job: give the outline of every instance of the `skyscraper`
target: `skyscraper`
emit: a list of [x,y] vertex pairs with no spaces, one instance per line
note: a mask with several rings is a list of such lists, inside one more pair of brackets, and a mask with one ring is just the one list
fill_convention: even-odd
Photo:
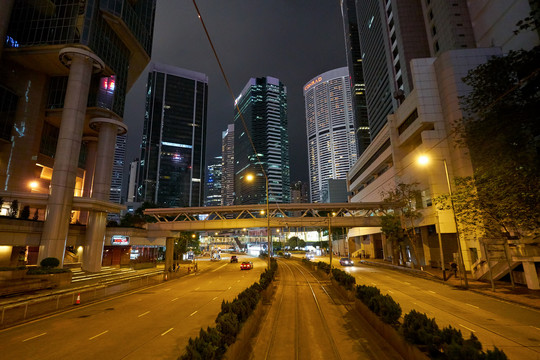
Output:
[[423,19],[422,4],[416,0],[368,0],[361,2],[356,1],[356,8],[360,46],[362,53],[362,67],[365,83],[366,99],[371,140],[375,138],[387,122],[387,115],[395,111],[402,100],[409,94],[413,87],[409,68],[411,59],[422,57],[426,57],[430,55]]
[[[288,126],[287,117],[287,89],[277,78],[269,77],[251,78],[235,101],[240,113],[235,109],[234,123],[235,129],[234,153],[235,167],[235,204],[253,204],[266,202],[266,192],[265,173],[268,178],[269,202],[290,203],[290,182]],[[244,177],[248,174],[253,174],[255,179],[252,183],[248,183]]]
[[221,177],[222,205],[229,206],[234,204],[234,179],[235,175],[234,170],[234,124],[229,124],[227,130],[222,132],[222,175]]
[[[0,175],[1,188],[7,194],[16,192],[25,193],[25,203],[42,218],[47,213],[41,237],[37,261],[47,257],[56,257],[63,264],[66,245],[75,246],[74,240],[68,237],[69,223],[80,221],[87,226],[86,237],[83,242],[82,268],[87,271],[100,271],[107,213],[120,211],[123,207],[109,201],[116,135],[127,132],[123,119],[125,96],[149,61],[152,47],[155,0],[77,1],[20,1],[8,0],[0,2],[0,60]],[[81,221],[81,203],[85,204],[85,220]],[[4,201],[13,201],[9,196],[2,194]]]
[[222,206],[222,186],[221,182],[222,178],[222,157],[218,156],[211,159],[210,163],[207,166],[205,181],[205,195],[204,206]]
[[207,111],[208,78],[205,74],[162,64],[153,64],[148,76],[145,118],[141,148],[141,156],[138,187],[138,202],[149,201],[165,207],[180,207],[203,206],[203,192],[202,180],[204,182]]
[[321,202],[322,191],[328,179],[345,179],[349,169],[357,160],[355,128],[348,69],[344,67],[329,71],[317,76],[305,84],[304,89],[308,148],[311,202]]
[[345,39],[347,60],[352,97],[358,155],[362,153],[370,143],[370,133],[366,101],[365,86],[362,63],[362,54],[359,37],[355,0],[341,0],[343,22],[344,26]]
[[[123,178],[125,158],[126,148],[126,142],[127,138],[126,134],[116,136],[116,142],[114,154],[114,159],[112,171],[111,183],[111,187],[109,199],[110,201],[118,204],[122,204],[122,194]],[[117,213],[110,213],[108,216],[108,220],[119,221],[121,216]]]

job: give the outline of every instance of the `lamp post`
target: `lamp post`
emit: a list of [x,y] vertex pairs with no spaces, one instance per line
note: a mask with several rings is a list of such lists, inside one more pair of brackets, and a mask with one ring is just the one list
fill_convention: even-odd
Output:
[[[463,257],[463,253],[461,245],[457,219],[455,209],[452,192],[448,169],[446,159],[443,158],[442,161],[444,166],[447,184],[450,200],[452,211],[456,229],[456,233],[459,256],[460,266],[461,267],[465,286],[465,289],[468,289],[468,281]],[[422,155],[417,161],[422,165],[426,165],[429,161],[429,157]],[[440,240],[441,253],[442,255],[442,243],[440,239]]]
[[[266,208],[267,230],[267,239],[268,261],[268,269],[270,269],[271,265],[271,261],[270,257],[271,253],[271,243],[270,224],[269,203],[269,187],[268,178],[265,173],[265,186],[266,204]],[[254,181],[254,175],[252,174],[248,174],[245,179],[249,182]]]

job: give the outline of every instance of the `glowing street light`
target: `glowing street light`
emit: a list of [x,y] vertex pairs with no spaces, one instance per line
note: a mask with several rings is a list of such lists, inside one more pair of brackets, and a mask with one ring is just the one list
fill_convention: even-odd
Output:
[[[466,289],[468,289],[468,281],[464,264],[463,255],[460,238],[458,226],[452,193],[451,185],[449,177],[448,169],[446,159],[442,158],[437,160],[442,160],[444,167],[451,205],[454,220],[456,229],[456,233],[459,256],[460,266],[462,270],[465,286]],[[423,166],[429,165],[430,159],[427,155],[423,155],[418,158],[418,163]],[[442,243],[440,237],[439,238],[441,253],[441,262],[444,262],[442,255],[443,252],[442,247]],[[440,225],[439,227],[439,234],[440,232]],[[444,265],[442,265],[443,269],[444,271]]]

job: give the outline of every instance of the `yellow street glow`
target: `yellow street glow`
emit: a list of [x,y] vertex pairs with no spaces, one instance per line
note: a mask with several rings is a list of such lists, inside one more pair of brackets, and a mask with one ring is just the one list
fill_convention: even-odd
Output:
[[254,179],[254,178],[253,174],[250,174],[246,175],[246,180],[249,181],[253,181]]
[[430,161],[428,156],[424,155],[423,155],[418,158],[418,163],[421,165],[427,165],[429,162]]

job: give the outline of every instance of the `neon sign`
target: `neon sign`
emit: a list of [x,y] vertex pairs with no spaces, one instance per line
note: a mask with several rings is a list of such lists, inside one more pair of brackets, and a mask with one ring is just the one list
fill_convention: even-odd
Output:
[[321,82],[322,81],[322,77],[320,75],[319,77],[313,80],[304,86],[304,91],[306,91],[311,87]]
[[111,239],[111,245],[123,246],[128,245],[129,245],[129,236],[121,235],[113,235]]

